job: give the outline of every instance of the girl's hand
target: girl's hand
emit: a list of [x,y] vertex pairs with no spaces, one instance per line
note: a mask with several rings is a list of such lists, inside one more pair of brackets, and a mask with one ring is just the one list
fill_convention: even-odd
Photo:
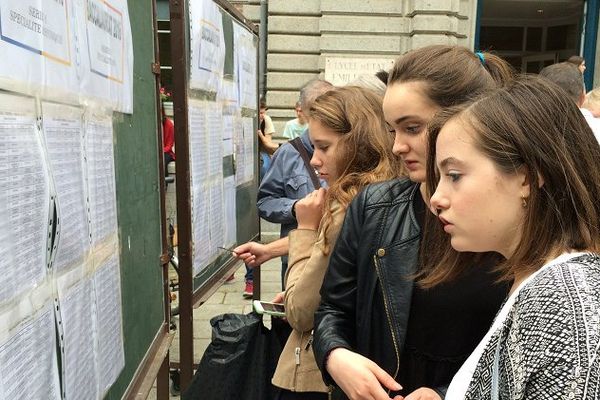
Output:
[[396,382],[391,376],[372,361],[361,355],[344,348],[338,348],[331,351],[325,368],[338,385],[351,400],[390,400],[385,388],[395,391],[401,390],[401,385]]
[[326,190],[323,188],[314,191],[299,201],[295,205],[295,212],[298,223],[298,229],[306,229],[317,230],[323,215],[324,210]]

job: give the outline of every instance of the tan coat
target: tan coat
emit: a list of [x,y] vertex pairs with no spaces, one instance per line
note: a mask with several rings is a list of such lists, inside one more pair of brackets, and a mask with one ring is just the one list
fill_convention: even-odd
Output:
[[[281,354],[272,382],[275,386],[297,392],[329,392],[328,388],[323,381],[320,371],[317,366],[311,346],[314,321],[314,314],[320,302],[320,297],[319,293],[329,261],[329,256],[323,253],[320,246],[323,242],[323,233],[320,225],[318,231],[302,229],[297,229],[290,232],[289,237],[289,262],[286,277],[285,303],[286,317],[293,330]],[[327,232],[327,242],[331,252],[339,234],[346,213],[337,203],[332,206],[333,216],[333,221]]]

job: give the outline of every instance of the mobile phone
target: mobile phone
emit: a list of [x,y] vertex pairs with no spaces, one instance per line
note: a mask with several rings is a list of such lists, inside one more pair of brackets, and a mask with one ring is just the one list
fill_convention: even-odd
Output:
[[280,317],[285,317],[285,309],[283,304],[279,303],[264,302],[259,300],[254,300],[253,303],[254,310],[259,314],[263,314],[275,316]]

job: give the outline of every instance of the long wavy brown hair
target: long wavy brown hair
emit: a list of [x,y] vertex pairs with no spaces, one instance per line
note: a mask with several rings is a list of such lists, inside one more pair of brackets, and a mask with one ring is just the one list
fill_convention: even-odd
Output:
[[[393,138],[387,130],[382,108],[382,98],[371,90],[352,86],[346,86],[328,92],[318,97],[310,109],[310,118],[341,136],[335,157],[339,177],[328,189],[326,198],[325,209],[321,225],[322,230],[326,234],[333,220],[332,211],[332,204],[335,200],[345,210],[358,192],[370,183],[388,180],[400,176],[403,172],[399,159],[392,154]],[[330,246],[325,240],[322,250],[325,254],[329,254]]]

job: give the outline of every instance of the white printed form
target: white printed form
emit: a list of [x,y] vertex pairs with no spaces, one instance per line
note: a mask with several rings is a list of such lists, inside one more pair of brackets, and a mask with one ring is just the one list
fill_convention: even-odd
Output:
[[235,160],[235,177],[236,185],[241,185],[244,181],[246,166],[246,156],[244,136],[243,121],[242,117],[239,115],[234,118],[234,134],[233,141],[234,139]]
[[114,255],[96,270],[94,277],[95,295],[97,314],[97,335],[98,342],[97,355],[100,391],[101,395],[105,394],[116,380],[125,364],[124,355],[122,325],[121,288],[118,256]]
[[225,229],[224,235],[225,247],[231,246],[236,243],[236,232],[237,228],[236,209],[236,189],[234,176],[231,176],[224,179],[224,207],[225,223],[223,224]]
[[112,117],[108,115],[103,117],[97,116],[90,116],[85,125],[85,140],[87,160],[87,172],[91,218],[92,247],[95,247],[110,236],[117,233],[116,191],[115,185]]
[[244,174],[241,181],[246,182],[250,181],[254,178],[255,164],[255,158],[256,152],[254,146],[256,136],[256,132],[254,128],[254,119],[249,117],[243,117],[244,154],[244,164],[245,162],[244,170]]
[[82,117],[82,111],[77,108],[51,103],[43,103],[43,131],[45,136],[46,146],[57,195],[58,223],[58,243],[57,252],[54,262],[55,269],[60,270],[81,261],[89,249],[89,236],[85,194],[84,189]]
[[0,399],[38,399],[57,400],[61,398],[60,393],[59,376],[56,352],[56,340],[54,316],[51,302],[32,316],[26,319],[9,331],[7,337],[3,334],[3,338],[0,342]]
[[98,398],[97,366],[94,352],[95,348],[94,322],[95,318],[93,299],[92,281],[84,278],[69,288],[64,290],[59,287],[59,294],[60,314],[63,336],[64,356],[62,360],[64,393],[66,400],[93,399]]
[[0,140],[3,144],[0,148],[0,184],[1,188],[0,200],[0,238],[8,239],[0,245],[0,303],[10,300],[14,296],[35,286],[44,278],[46,272],[50,200],[49,182],[42,149],[37,130],[34,100],[27,98],[0,93]]
[[198,274],[208,263],[211,256],[209,206],[210,195],[209,178],[209,137],[207,125],[207,103],[189,99],[189,127],[191,182],[192,203],[193,267],[194,274]]
[[222,112],[222,108],[218,103],[210,102],[208,107],[206,135],[208,136],[209,158],[209,175],[211,179],[218,179],[222,180],[223,174],[223,133]]

